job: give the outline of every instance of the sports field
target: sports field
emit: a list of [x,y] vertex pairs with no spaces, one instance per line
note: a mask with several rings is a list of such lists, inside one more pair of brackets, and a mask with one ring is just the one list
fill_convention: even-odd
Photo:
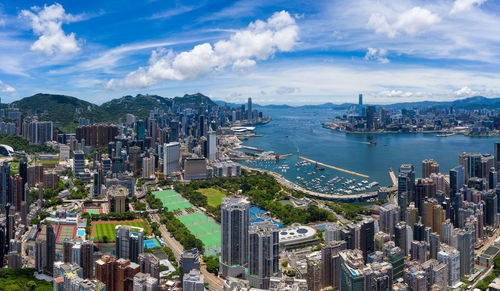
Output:
[[201,235],[206,234],[217,231],[220,231],[220,226],[215,223],[211,221],[201,223],[192,225],[187,227],[192,234],[196,236],[200,236]]
[[205,248],[205,254],[212,255],[216,254],[220,252],[221,239],[221,235],[220,226],[212,221],[203,213],[199,212],[195,213],[182,216],[178,216],[177,219],[183,223],[194,236],[201,240]]
[[[76,237],[76,231],[77,233],[76,225],[60,225],[54,224],[54,230],[56,237],[56,251],[62,251],[62,244],[65,238],[66,239],[72,239]],[[37,234],[37,239],[47,240],[46,239],[46,225],[42,225],[41,231]]]
[[203,214],[198,212],[198,213],[191,214],[183,216],[177,217],[183,224],[187,226],[192,224],[208,221],[208,217]]
[[128,225],[143,228],[145,236],[150,234],[149,228],[146,223],[142,220],[137,220],[135,221],[101,221],[93,222],[92,225],[91,235],[92,239],[96,242],[105,242],[104,237],[106,237],[108,242],[115,242],[115,237],[116,231],[115,229],[117,225]]
[[97,215],[101,213],[101,209],[99,208],[86,208],[85,211],[86,212],[93,215]]
[[221,245],[221,232],[219,231],[209,234],[196,237],[201,240],[203,243],[206,250],[208,251],[213,248],[217,247]]
[[217,189],[213,188],[205,188],[201,189],[196,190],[207,197],[207,204],[213,207],[220,207],[222,198],[226,196],[225,194]]
[[165,207],[170,211],[181,210],[185,209],[192,208],[192,205],[183,198],[176,192],[173,190],[164,190],[166,191],[161,191],[151,192],[154,196],[162,201],[164,207]]

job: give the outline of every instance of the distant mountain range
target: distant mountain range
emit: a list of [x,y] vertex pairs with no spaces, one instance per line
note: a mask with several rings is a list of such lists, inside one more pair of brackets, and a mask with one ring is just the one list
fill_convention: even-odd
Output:
[[[389,104],[363,104],[366,105],[372,105],[379,106],[390,109],[401,109],[424,108],[439,106],[476,109],[479,108],[500,108],[500,98],[488,98],[481,96],[475,96],[467,98],[450,101],[430,101],[408,102]],[[261,110],[266,108],[273,109],[290,109],[294,108],[303,109],[325,109],[342,110],[357,105],[357,103],[349,103],[335,104],[330,102],[325,104],[296,106],[284,105],[265,105],[253,104],[253,107]],[[223,101],[214,101],[221,106],[226,104],[233,107],[239,107],[244,104],[227,103]]]
[[[142,117],[148,116],[150,111],[155,108],[160,108],[166,110],[174,104],[193,104],[196,108],[203,104],[212,106],[219,105],[227,105],[235,108],[243,105],[221,101],[213,101],[208,97],[200,93],[179,97],[169,98],[156,95],[147,95],[139,94],[135,96],[126,96],[98,105],[70,96],[40,93],[35,95],[13,102],[25,116],[29,112],[38,114],[41,120],[51,120],[61,124],[58,128],[63,132],[73,132],[79,122],[79,118],[86,118],[93,122],[115,122],[129,113]],[[488,98],[481,96],[477,96],[453,101],[430,101],[399,103],[387,105],[379,105],[389,109],[420,108],[438,106],[475,109],[480,108],[500,108],[500,98]],[[316,105],[305,105],[296,107],[287,105],[263,105],[253,104],[253,108],[265,111],[267,109],[290,109],[294,108],[343,110],[357,104],[351,103],[336,104],[330,103]]]
[[158,108],[166,110],[174,104],[193,104],[196,108],[202,104],[214,106],[216,105],[210,98],[200,93],[189,95],[187,94],[181,97],[168,98],[155,95],[148,95],[126,96],[112,100],[101,105],[97,105],[71,96],[48,94],[39,93],[35,95],[13,102],[25,116],[30,112],[39,115],[40,120],[48,120],[62,123],[58,128],[63,132],[73,132],[79,123],[79,118],[86,118],[93,122],[115,122],[120,118],[125,117],[128,113],[143,117],[148,116],[151,109]]

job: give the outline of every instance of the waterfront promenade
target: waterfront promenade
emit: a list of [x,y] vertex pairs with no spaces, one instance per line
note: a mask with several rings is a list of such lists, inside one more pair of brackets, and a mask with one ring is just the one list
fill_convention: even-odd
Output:
[[359,201],[366,200],[371,198],[375,198],[379,195],[377,191],[367,193],[349,194],[342,195],[336,194],[326,194],[313,191],[304,188],[288,180],[281,175],[277,173],[271,171],[260,169],[251,168],[247,166],[242,165],[242,169],[243,168],[249,171],[265,172],[271,175],[282,185],[296,191],[300,191],[310,196],[317,198],[326,200],[349,201]]

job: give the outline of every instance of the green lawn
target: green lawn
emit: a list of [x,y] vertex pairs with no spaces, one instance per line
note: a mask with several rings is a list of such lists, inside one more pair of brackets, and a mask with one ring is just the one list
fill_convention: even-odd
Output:
[[217,189],[213,188],[204,188],[202,189],[198,189],[197,191],[201,193],[205,196],[207,197],[207,204],[213,207],[220,207],[222,198],[226,196],[225,194]]
[[206,234],[216,231],[220,231],[220,226],[215,223],[211,221],[206,221],[208,222],[205,222],[193,225],[187,227],[192,234],[196,236],[200,236]]
[[196,237],[202,241],[205,248],[206,249],[210,249],[221,245],[221,233],[222,232],[218,231],[217,232],[206,235]]
[[188,225],[189,225],[201,222],[208,221],[208,218],[202,213],[201,213],[197,212],[199,213],[195,213],[182,216],[176,218],[182,223],[187,226]]
[[118,225],[127,225],[144,228],[144,236],[149,235],[149,231],[147,225],[143,222],[123,222],[118,221],[110,223],[108,222],[104,223],[92,224],[94,240],[96,242],[105,242],[104,236],[106,236],[108,242],[115,242],[115,236],[116,232],[115,227]]

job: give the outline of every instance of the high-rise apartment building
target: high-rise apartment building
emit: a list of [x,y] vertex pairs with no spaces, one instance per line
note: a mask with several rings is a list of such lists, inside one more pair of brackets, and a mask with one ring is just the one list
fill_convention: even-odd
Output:
[[257,288],[265,289],[269,288],[269,278],[279,275],[279,232],[277,226],[271,221],[264,221],[253,224],[249,227],[249,245],[248,254],[249,258],[247,279],[251,285]]
[[117,258],[128,259],[133,262],[138,262],[138,255],[144,252],[144,231],[142,228],[124,225],[117,225],[115,229],[116,233],[116,249],[115,254]]
[[171,143],[164,144],[164,156],[163,160],[164,170],[164,175],[165,177],[175,172],[179,172],[180,143],[176,142],[169,142]]
[[221,208],[221,240],[222,246],[220,260],[221,275],[224,277],[238,277],[243,275],[248,262],[249,224],[250,203],[244,196],[229,196],[222,199]]

